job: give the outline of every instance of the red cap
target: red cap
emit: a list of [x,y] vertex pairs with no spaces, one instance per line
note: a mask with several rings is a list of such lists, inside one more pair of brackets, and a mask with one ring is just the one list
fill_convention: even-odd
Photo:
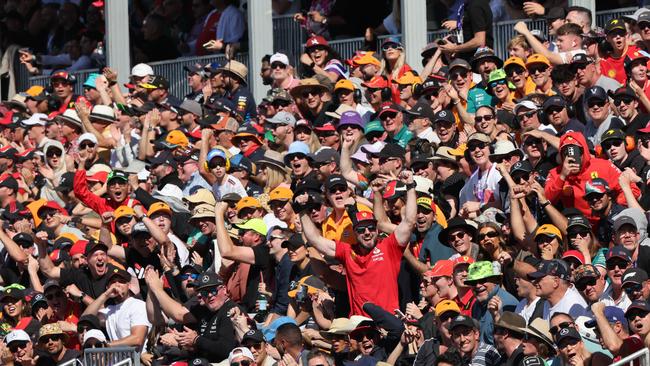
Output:
[[5,113],[2,119],[0,119],[0,125],[7,125],[11,123],[12,123],[13,113],[15,112],[11,111],[9,111]]
[[336,129],[332,123],[325,123],[324,125],[317,127],[316,127],[313,129],[317,132],[332,132],[336,131]]
[[454,263],[454,267],[460,264],[471,264],[475,262],[475,261],[472,257],[466,256],[459,256],[453,260]]
[[568,258],[574,258],[578,260],[581,264],[584,264],[585,263],[585,259],[583,254],[580,251],[576,250],[569,250],[565,252],[564,253],[562,257],[563,259]]
[[73,256],[77,254],[84,254],[86,246],[88,242],[87,240],[79,240],[70,248],[69,255]]
[[311,37],[306,41],[305,48],[308,48],[318,46],[325,46],[329,47],[329,45],[327,41],[324,37],[320,36],[315,36]]
[[88,182],[96,182],[105,183],[107,179],[107,177],[109,173],[105,171],[99,171],[94,174],[93,175],[86,178]]
[[367,88],[376,89],[384,88],[388,87],[388,82],[384,77],[377,75],[379,76],[374,76],[371,80],[365,83],[362,83],[362,87],[363,86]]
[[404,183],[397,180],[391,180],[387,185],[382,197],[387,200],[397,198],[405,195],[407,190]]
[[38,211],[40,211],[45,208],[48,208],[56,210],[65,215],[67,215],[68,214],[66,210],[61,207],[57,202],[53,201],[47,201],[44,205],[40,207]]
[[364,221],[375,221],[375,219],[373,213],[369,211],[360,211],[356,213],[356,220],[357,224]]
[[450,260],[440,260],[436,262],[433,268],[423,274],[426,276],[435,278],[440,277],[450,277],[453,275],[454,261]]

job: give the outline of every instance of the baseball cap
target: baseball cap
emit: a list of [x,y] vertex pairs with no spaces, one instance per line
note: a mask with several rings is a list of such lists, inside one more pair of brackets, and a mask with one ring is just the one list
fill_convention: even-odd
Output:
[[327,191],[331,191],[334,188],[338,186],[344,186],[347,190],[348,184],[347,186],[347,181],[342,175],[338,174],[333,174],[328,177],[328,178],[325,183],[324,186]]
[[474,329],[479,329],[479,325],[477,320],[473,319],[473,318],[462,315],[459,315],[452,320],[449,326],[450,331],[458,327],[463,326]]
[[[613,323],[620,322],[626,330],[628,324],[624,311],[618,307],[614,306],[605,306],[603,311],[605,317],[609,323]],[[597,326],[597,323],[595,319],[593,319],[586,322],[585,326],[589,328],[593,328]]]
[[228,357],[228,361],[231,365],[233,360],[239,357],[244,357],[248,358],[252,361],[255,361],[255,358],[250,350],[246,347],[235,347],[230,353]]
[[287,201],[292,199],[293,195],[293,193],[291,189],[286,187],[277,187],[269,193],[269,198],[268,202],[276,201]]
[[251,329],[243,335],[242,340],[242,344],[246,344],[247,341],[252,341],[257,343],[260,342],[265,342],[263,334],[260,330],[256,329]]
[[536,271],[528,274],[527,277],[532,280],[539,279],[546,276],[556,276],[567,281],[570,280],[570,271],[568,266],[566,262],[562,260],[558,259],[554,259],[550,260],[545,260],[541,261],[537,267]]
[[622,286],[625,286],[627,284],[642,284],[648,280],[648,274],[644,269],[632,267],[627,269],[624,273],[621,280],[622,282]]
[[279,62],[285,65],[289,65],[289,60],[287,55],[283,53],[277,52],[278,53],[274,53],[270,58],[270,62],[268,63],[272,64],[275,62]]
[[572,65],[577,64],[590,64],[596,62],[593,58],[589,56],[584,53],[578,53],[572,57],[570,64]]
[[584,255],[579,251],[577,250],[569,250],[565,252],[564,252],[561,258],[566,260],[571,258],[576,260],[580,263],[583,264],[585,261]]
[[21,329],[16,329],[7,334],[4,339],[5,344],[9,345],[10,344],[15,341],[31,342],[31,340],[28,334],[28,333]]
[[391,158],[396,157],[403,158],[406,154],[406,150],[402,147],[399,145],[395,143],[388,143],[382,148],[378,154],[379,159],[380,158]]
[[438,317],[447,312],[452,311],[458,313],[460,313],[460,309],[458,305],[455,301],[451,300],[442,300],[435,305],[435,315]]
[[[409,110],[406,113],[411,116],[411,119],[422,118],[428,118],[432,123],[435,119],[436,115],[433,111],[429,103],[423,100],[420,100]],[[451,117],[454,116],[450,113]]]
[[254,231],[263,236],[267,236],[268,229],[266,224],[263,219],[257,218],[253,218],[248,220],[243,223],[233,224],[234,227],[241,230],[250,230]]
[[635,229],[639,230],[638,229],[635,219],[630,216],[626,215],[620,215],[615,219],[614,224],[613,226],[615,231],[619,231],[621,227],[625,225],[632,225]]
[[564,327],[566,328],[562,328],[555,334],[554,338],[554,340],[556,344],[560,344],[565,340],[567,339],[582,340],[582,336],[581,338],[579,331],[572,327]]
[[296,233],[292,235],[289,239],[284,241],[281,243],[281,247],[294,250],[298,248],[306,246],[305,245],[305,243],[303,239],[301,234]]
[[576,215],[568,218],[567,227],[567,232],[571,232],[571,228],[577,228],[581,227],[591,231],[591,225],[588,219],[582,215]]
[[154,73],[153,69],[149,65],[144,63],[142,63],[135,65],[131,70],[131,75],[129,76],[142,77],[150,75],[153,75]]
[[585,183],[585,198],[590,194],[596,193],[597,194],[604,194],[610,192],[610,188],[608,184],[604,179],[600,178],[595,178]]
[[620,30],[627,31],[626,29],[624,20],[620,18],[614,18],[609,20],[605,26],[605,33],[608,34],[616,30]]
[[387,102],[382,104],[377,115],[378,119],[379,117],[380,119],[383,114],[391,112],[396,113],[398,113],[403,109],[394,103]]
[[391,180],[386,186],[382,197],[386,200],[392,200],[401,197],[405,196],[407,191],[406,185],[402,182],[397,180]]
[[131,281],[131,275],[125,270],[120,268],[114,267],[108,272],[107,277],[107,281],[109,281],[114,278],[117,277],[127,281]]
[[110,184],[111,181],[117,179],[125,181],[123,182],[128,182],[128,176],[124,171],[118,170],[113,170],[108,174],[107,179],[107,184]]
[[632,262],[631,254],[629,250],[627,249],[622,245],[617,245],[613,247],[607,252],[606,259],[608,261],[613,258],[619,258],[624,260],[628,262]]
[[588,102],[589,100],[594,99],[604,101],[608,100],[608,96],[606,92],[602,87],[598,86],[594,86],[589,88],[585,91],[584,100]]
[[541,54],[535,53],[528,57],[526,61],[526,69],[530,68],[531,65],[536,64],[543,64],[547,66],[551,66],[550,62],[547,57]]
[[277,113],[271,118],[266,119],[266,122],[273,124],[293,126],[295,126],[296,122],[296,120],[292,113],[290,113],[285,111],[281,111]]
[[450,260],[439,260],[430,270],[424,273],[425,276],[436,278],[441,277],[451,277],[453,273],[454,261]]
[[544,235],[546,236],[558,238],[559,241],[562,241],[562,235],[559,229],[555,226],[551,224],[545,224],[538,227],[535,233],[535,238],[540,235]]
[[102,242],[93,239],[89,239],[86,245],[84,252],[85,257],[89,257],[94,251],[99,250],[108,251],[108,246]]
[[200,290],[204,288],[213,287],[217,287],[224,284],[224,283],[220,276],[215,273],[210,271],[206,271],[201,274],[196,282],[196,290]]

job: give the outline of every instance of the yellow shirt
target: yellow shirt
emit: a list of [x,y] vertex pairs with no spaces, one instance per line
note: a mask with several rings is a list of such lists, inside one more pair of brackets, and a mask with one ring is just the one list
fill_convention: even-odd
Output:
[[[346,210],[338,222],[335,221],[335,214],[333,211],[323,223],[322,226],[323,237],[332,240],[345,242],[351,245],[357,245],[356,235],[352,226],[352,221]],[[360,211],[373,211],[368,207],[361,204],[357,204],[357,209]]]

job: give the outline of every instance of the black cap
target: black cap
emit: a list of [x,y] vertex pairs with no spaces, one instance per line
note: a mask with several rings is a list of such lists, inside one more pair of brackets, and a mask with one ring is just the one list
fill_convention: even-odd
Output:
[[169,89],[169,83],[167,79],[164,76],[160,75],[153,75],[151,80],[147,83],[146,84],[154,86],[157,89]]
[[18,191],[18,183],[16,179],[13,176],[9,175],[4,180],[0,181],[0,187],[6,187],[12,189],[16,192]]
[[192,65],[188,65],[183,67],[183,70],[191,74],[198,73],[202,71],[203,71],[203,67],[199,65],[194,64]]
[[610,19],[605,26],[605,33],[607,34],[611,32],[616,30],[620,30],[627,31],[626,29],[625,22],[622,18],[613,18],[615,19]]
[[108,175],[106,181],[108,185],[112,180],[116,179],[120,179],[126,182],[128,182],[128,175],[126,172],[119,170],[112,170]]
[[42,293],[37,293],[32,296],[30,303],[30,307],[33,313],[35,309],[36,305],[41,305],[47,307],[48,305],[47,300],[44,294]]
[[225,194],[221,198],[221,200],[225,202],[238,202],[243,198],[238,194],[233,192]]
[[101,242],[94,239],[90,239],[86,245],[86,247],[84,253],[85,256],[88,257],[96,250],[101,250],[108,251],[108,246],[105,244]]
[[313,154],[311,154],[312,159],[315,163],[319,163],[340,162],[340,156],[338,152],[334,149],[327,147],[323,147],[317,151]]
[[591,230],[591,225],[589,221],[585,216],[581,215],[576,215],[568,218],[567,227],[567,232],[568,230],[569,232],[572,227],[582,227],[588,230]]
[[193,264],[188,264],[182,267],[180,271],[180,273],[185,273],[189,271],[199,274],[203,272],[203,268],[199,265],[195,263],[191,263]]
[[632,88],[628,86],[622,86],[620,87],[614,91],[608,91],[608,95],[613,99],[619,98],[622,97],[627,97],[631,98],[635,100],[639,100],[636,94]]
[[0,304],[4,299],[8,297],[18,299],[24,299],[25,295],[25,290],[17,288],[11,287],[7,288],[6,287],[4,291],[0,293]]
[[252,341],[257,343],[266,341],[265,340],[263,334],[260,330],[254,329],[252,329],[245,333],[242,338],[242,342],[240,343],[244,344],[248,341]]
[[638,301],[633,301],[628,307],[626,311],[626,316],[631,310],[635,309],[639,309],[645,311],[650,312],[650,303],[647,301],[640,301],[636,300]]
[[478,322],[474,319],[470,317],[462,315],[458,315],[457,317],[452,320],[449,326],[450,331],[457,327],[462,326],[464,326],[475,329],[480,329]]
[[174,168],[177,166],[177,162],[172,152],[168,150],[159,151],[159,152],[148,160],[151,166],[156,166],[164,164],[168,165]]
[[22,232],[15,234],[12,239],[14,242],[24,248],[28,248],[34,245],[34,240],[32,236],[26,233]]
[[100,322],[97,316],[92,314],[85,314],[87,315],[82,315],[79,319],[77,324],[85,323],[89,324],[92,328],[93,329],[101,329]]
[[378,154],[379,159],[380,158],[391,158],[395,157],[400,158],[404,158],[406,154],[406,150],[404,148],[399,145],[395,143],[387,143]]
[[621,245],[616,245],[608,251],[606,257],[606,261],[608,261],[613,258],[617,258],[622,259],[628,262],[632,262],[631,253],[628,249]]
[[558,344],[562,343],[565,339],[571,339],[580,340],[582,339],[579,332],[575,328],[571,327],[564,327],[566,328],[562,328],[555,334],[554,339],[555,343]]
[[545,15],[546,20],[551,22],[558,19],[564,19],[566,16],[566,9],[563,7],[558,7],[551,7]]
[[420,118],[427,118],[433,123],[435,118],[435,114],[432,109],[429,103],[420,99],[409,111],[405,112],[413,119]]
[[531,164],[528,160],[522,160],[524,161],[519,161],[512,165],[511,169],[510,170],[510,175],[514,175],[517,172],[530,173],[534,170]]
[[626,139],[626,135],[622,130],[618,129],[610,129],[606,131],[601,135],[601,146],[605,141],[610,140],[620,140],[624,141]]
[[209,366],[211,365],[209,361],[207,359],[203,358],[195,358],[188,362],[188,365],[195,366]]
[[59,180],[59,184],[55,189],[55,190],[60,192],[65,193],[69,192],[73,190],[74,172],[66,172],[61,176]]
[[0,150],[0,158],[4,158],[9,159],[16,161],[18,152],[15,148],[11,147],[6,147]]
[[455,117],[451,111],[442,109],[444,110],[439,111],[435,113],[434,118],[432,122],[443,121],[450,123],[454,123],[456,122]]
[[632,225],[635,229],[639,230],[635,220],[631,216],[625,215],[619,215],[614,221],[613,227],[615,231],[617,231],[624,225]]
[[527,277],[532,280],[538,279],[549,275],[556,276],[567,281],[570,280],[570,271],[569,267],[565,261],[558,259],[554,259],[550,260],[543,260],[537,267],[536,271],[528,274]]
[[546,110],[547,108],[554,107],[562,107],[562,108],[566,107],[566,102],[564,98],[558,95],[555,95],[550,97],[544,102],[542,106],[542,110]]
[[303,239],[301,234],[296,233],[292,235],[289,239],[282,242],[281,247],[294,250],[300,248],[300,247],[304,247],[305,243]]
[[213,110],[217,112],[225,112],[234,115],[235,107],[232,102],[226,99],[222,98],[216,100],[204,106],[207,108]]
[[629,268],[625,271],[621,280],[622,282],[622,286],[625,286],[627,284],[642,284],[648,280],[648,274],[644,269],[631,267],[633,268]]
[[335,187],[338,186],[343,186],[347,187],[347,181],[342,175],[338,174],[333,174],[328,177],[328,178],[324,185],[327,191],[329,191]]
[[213,114],[207,114],[197,121],[198,124],[203,127],[209,127],[212,125],[218,124],[221,120],[222,116],[217,115]]
[[115,277],[118,277],[127,281],[131,281],[131,276],[126,270],[115,267],[111,269],[110,269],[107,275],[107,281],[109,281]]
[[528,356],[524,357],[520,363],[521,366],[546,366],[546,362],[539,356],[536,355],[532,356]]
[[199,277],[196,282],[196,289],[199,290],[204,288],[213,287],[217,287],[223,285],[223,281],[219,275],[213,272],[203,272]]
[[595,62],[595,60],[591,57],[583,53],[579,53],[575,55],[574,55],[571,60],[571,64],[590,64]]
[[584,100],[588,102],[589,100],[594,99],[604,101],[608,100],[608,96],[606,92],[602,87],[598,86],[594,86],[587,89],[585,92]]

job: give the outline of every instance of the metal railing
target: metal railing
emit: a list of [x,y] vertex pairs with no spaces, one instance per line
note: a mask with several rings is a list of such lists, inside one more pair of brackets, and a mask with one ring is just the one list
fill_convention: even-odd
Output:
[[90,348],[84,350],[83,364],[87,366],[140,366],[140,353],[133,347],[113,347],[109,348]]
[[610,366],[621,366],[626,365],[633,366],[638,361],[638,366],[650,366],[650,351],[648,348],[644,348],[616,362],[611,364]]
[[626,8],[622,8],[602,11],[596,13],[596,25],[601,26],[599,27],[604,27],[607,21],[613,18],[617,18],[625,15],[629,15],[635,12],[639,8],[635,7],[630,7]]
[[548,38],[548,28],[545,20],[519,19],[517,20],[513,20],[496,23],[493,26],[494,50],[496,54],[504,60],[507,58],[508,54],[507,46],[510,39],[511,39],[518,34],[514,29],[515,24],[521,21],[525,22],[530,30],[540,30]]
[[[188,85],[186,81],[187,73],[183,68],[186,66],[197,64],[206,65],[213,62],[217,62],[223,64],[227,62],[225,55],[221,54],[196,57],[187,57],[151,63],[149,64],[153,69],[156,74],[163,75],[169,80],[170,84],[169,92],[175,96],[182,97],[190,92]],[[18,70],[17,85],[17,91],[23,91],[31,86],[36,85],[46,86],[49,82],[50,75],[30,76],[24,66],[20,65]],[[75,94],[83,95],[83,84],[90,74],[100,72],[96,69],[74,71],[73,73],[77,79],[75,86]],[[248,67],[248,54],[244,53],[235,56],[235,59]],[[250,79],[250,69],[246,80]]]

